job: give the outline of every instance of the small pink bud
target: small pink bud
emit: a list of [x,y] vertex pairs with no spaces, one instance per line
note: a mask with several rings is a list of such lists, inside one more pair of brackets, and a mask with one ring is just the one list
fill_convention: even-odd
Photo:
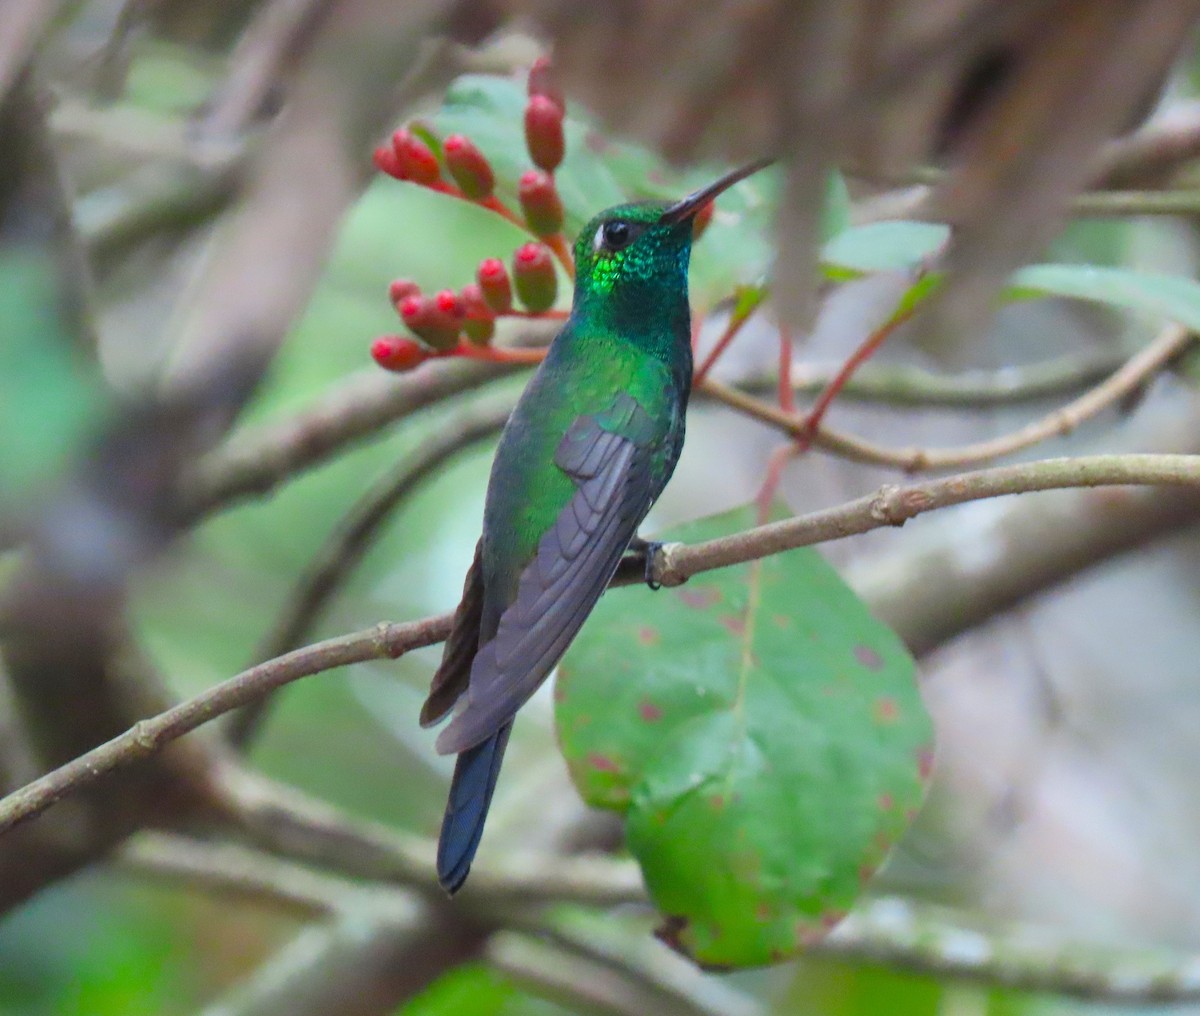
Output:
[[553,306],[557,293],[557,278],[551,253],[547,247],[539,243],[531,242],[525,244],[515,252],[513,262],[513,278],[517,296],[529,311],[536,314],[549,309]]
[[565,98],[557,79],[552,60],[545,55],[535,60],[529,71],[528,80],[528,96],[538,95],[543,96],[553,101],[562,111],[566,108]]
[[427,144],[407,129],[400,129],[393,134],[392,145],[401,173],[400,179],[406,179],[425,186],[432,185],[440,180],[441,172],[437,159]]
[[397,179],[404,179],[399,161],[391,146],[380,146],[375,149],[373,155],[373,162],[377,169],[384,173]]
[[437,293],[434,298],[434,302],[438,311],[451,319],[459,319],[464,316],[465,311],[458,294],[452,290],[446,289]]
[[446,351],[451,349],[457,344],[460,327],[459,320],[454,316],[445,312],[438,304],[437,299],[424,296],[410,296],[401,302],[399,310],[405,325],[416,335],[438,351]]
[[463,331],[475,345],[487,345],[495,333],[495,313],[484,299],[481,287],[475,283],[470,283],[462,288],[459,299],[464,311]]
[[562,107],[544,95],[534,95],[529,98],[524,117],[526,144],[534,164],[550,174],[562,163],[565,149]]
[[452,134],[443,143],[446,164],[452,178],[466,197],[472,200],[484,200],[493,193],[495,181],[493,170],[486,158],[473,142],[461,134]]
[[503,314],[511,309],[513,298],[512,288],[507,270],[504,262],[497,258],[487,258],[481,262],[477,271],[477,279],[484,300],[494,313]]
[[518,194],[522,212],[528,225],[535,235],[545,238],[561,231],[564,219],[563,205],[551,175],[541,170],[529,170],[519,178]]
[[396,279],[389,284],[389,298],[394,307],[399,308],[400,303],[410,296],[420,295],[420,286],[415,282],[408,279]]
[[392,371],[402,372],[414,369],[428,358],[430,352],[410,338],[392,335],[378,337],[371,345],[371,356],[379,366]]

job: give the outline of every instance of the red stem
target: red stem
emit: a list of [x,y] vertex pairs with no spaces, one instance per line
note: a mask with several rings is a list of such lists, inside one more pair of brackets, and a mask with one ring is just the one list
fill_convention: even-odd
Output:
[[557,258],[570,279],[575,280],[575,266],[571,252],[562,233],[560,232],[541,239]]
[[757,514],[757,524],[762,525],[769,521],[770,508],[781,482],[784,468],[788,462],[802,451],[797,442],[789,442],[775,448],[769,457],[765,477],[755,499]]
[[699,385],[704,379],[749,318],[750,314],[744,315],[731,315],[724,332],[694,374],[693,385]]
[[499,313],[497,317],[513,317],[532,320],[543,319],[564,320],[569,317],[570,312],[565,310],[553,309],[536,312],[523,311],[515,309],[510,310]]
[[913,317],[918,308],[919,304],[896,313],[872,333],[860,344],[817,398],[805,421],[803,435],[796,440],[802,451],[806,449],[816,435],[823,419],[833,401],[858,368],[869,359],[898,327]]
[[459,357],[496,363],[529,364],[533,365],[541,362],[546,352],[545,348],[529,349],[483,346],[479,346],[461,340],[458,345],[452,349],[435,354],[440,357]]
[[779,329],[779,342],[778,391],[780,408],[787,413],[792,414],[796,413],[795,397],[792,380],[793,341],[790,330],[787,326],[780,324]]
[[477,202],[482,206],[489,209],[528,233],[529,229],[523,219],[493,194]]

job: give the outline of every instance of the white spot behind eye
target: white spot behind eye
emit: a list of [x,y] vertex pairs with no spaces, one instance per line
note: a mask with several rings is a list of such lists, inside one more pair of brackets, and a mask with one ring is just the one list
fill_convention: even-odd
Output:
[[604,232],[605,224],[601,223],[598,227],[593,240],[593,252],[599,252],[604,246]]

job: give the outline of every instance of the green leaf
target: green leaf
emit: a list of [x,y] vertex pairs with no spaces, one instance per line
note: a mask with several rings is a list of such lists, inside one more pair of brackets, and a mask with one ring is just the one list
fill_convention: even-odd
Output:
[[948,239],[948,226],[926,222],[889,221],[872,223],[844,230],[832,237],[821,252],[825,274],[838,279],[850,278],[873,272],[906,269],[933,253]]
[[1139,272],[1127,269],[1067,264],[1045,264],[1025,267],[1015,274],[1005,295],[1012,300],[1054,296],[1091,301],[1126,310],[1145,313],[1175,321],[1192,329],[1200,330],[1200,283],[1186,277]]
[[[1200,332],[1200,282],[1183,276],[1148,273],[1124,268],[1078,264],[1039,264],[1019,269],[999,296],[1004,303],[1055,297],[1088,301],[1123,310],[1169,319]],[[946,227],[937,224],[896,221],[857,227],[843,232],[827,244],[823,252],[823,268],[828,277],[839,279],[855,278],[870,272],[909,269],[943,245],[949,235]],[[898,314],[931,297],[945,278],[941,273],[927,273],[903,294],[893,314]]]
[[[629,847],[641,865],[650,895],[668,919],[666,933],[673,942],[705,964],[745,966],[786,958],[823,933],[848,909],[921,803],[931,754],[931,724],[916,687],[913,662],[896,635],[873,616],[816,551],[801,549],[697,577],[671,591],[628,590],[605,597],[560,666],[556,697],[558,735],[573,778],[588,803],[626,812]],[[755,519],[749,508],[694,523],[669,537],[694,542],[750,527]]]

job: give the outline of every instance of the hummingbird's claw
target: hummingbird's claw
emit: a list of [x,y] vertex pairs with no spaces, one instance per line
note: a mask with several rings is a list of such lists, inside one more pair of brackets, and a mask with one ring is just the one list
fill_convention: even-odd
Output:
[[661,542],[646,540],[636,535],[630,542],[629,549],[635,553],[641,555],[644,560],[644,580],[649,589],[656,591],[661,589],[662,584],[654,578],[654,567],[657,556],[663,545]]

